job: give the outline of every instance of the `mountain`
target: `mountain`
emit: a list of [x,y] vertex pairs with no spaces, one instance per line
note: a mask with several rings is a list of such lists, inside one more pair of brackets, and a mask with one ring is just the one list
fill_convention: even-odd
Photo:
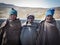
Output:
[[[29,14],[33,14],[36,18],[37,19],[44,19],[45,17],[45,12],[46,12],[48,8],[37,8],[25,7],[20,7],[10,4],[0,3],[0,18],[8,18],[10,9],[13,8],[15,8],[18,12],[18,17],[21,18],[26,18]],[[55,11],[56,9],[55,13],[54,18],[59,19],[60,19],[60,7],[55,7]]]
[[0,7],[8,8],[15,7],[17,7],[11,4],[0,3]]

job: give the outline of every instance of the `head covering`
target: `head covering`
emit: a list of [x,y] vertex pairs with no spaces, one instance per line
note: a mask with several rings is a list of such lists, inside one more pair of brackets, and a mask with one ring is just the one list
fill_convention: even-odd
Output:
[[34,15],[29,15],[27,18],[27,19],[32,18],[34,19],[35,18]]
[[10,15],[16,15],[17,17],[17,12],[13,7],[10,11]]
[[47,10],[46,15],[46,16],[50,15],[53,16],[54,14],[55,9],[53,8],[51,8]]

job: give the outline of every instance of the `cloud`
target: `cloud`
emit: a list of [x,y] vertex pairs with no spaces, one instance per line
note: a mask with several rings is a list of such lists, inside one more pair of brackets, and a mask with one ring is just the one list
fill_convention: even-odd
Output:
[[18,6],[27,7],[41,7],[45,8],[50,7],[60,6],[60,0],[1,0],[0,2],[2,3],[13,4]]

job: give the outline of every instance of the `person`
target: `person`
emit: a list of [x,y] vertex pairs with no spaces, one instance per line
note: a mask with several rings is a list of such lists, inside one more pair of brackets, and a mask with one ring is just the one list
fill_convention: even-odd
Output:
[[10,13],[9,18],[2,23],[0,27],[0,29],[3,31],[1,33],[3,38],[2,39],[2,44],[0,45],[20,45],[20,38],[21,26],[21,22],[17,17],[17,12],[13,7],[10,11]]
[[25,22],[22,26],[21,36],[20,37],[22,45],[36,45],[37,32],[38,27],[38,23],[34,22],[35,17],[33,15],[29,15],[27,18],[27,22]]
[[35,45],[59,45],[59,30],[57,29],[56,20],[53,18],[55,10],[54,8],[49,8],[51,9],[48,9],[46,13],[46,17],[45,20],[41,21],[39,28],[40,30],[39,31],[39,35],[37,39],[37,44]]

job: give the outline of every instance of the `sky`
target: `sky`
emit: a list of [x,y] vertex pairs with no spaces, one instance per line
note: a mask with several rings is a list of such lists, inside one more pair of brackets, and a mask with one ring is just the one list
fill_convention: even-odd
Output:
[[30,7],[41,8],[39,7],[45,8],[58,7],[60,7],[60,0],[0,0],[0,3],[4,3],[11,4],[22,7]]

